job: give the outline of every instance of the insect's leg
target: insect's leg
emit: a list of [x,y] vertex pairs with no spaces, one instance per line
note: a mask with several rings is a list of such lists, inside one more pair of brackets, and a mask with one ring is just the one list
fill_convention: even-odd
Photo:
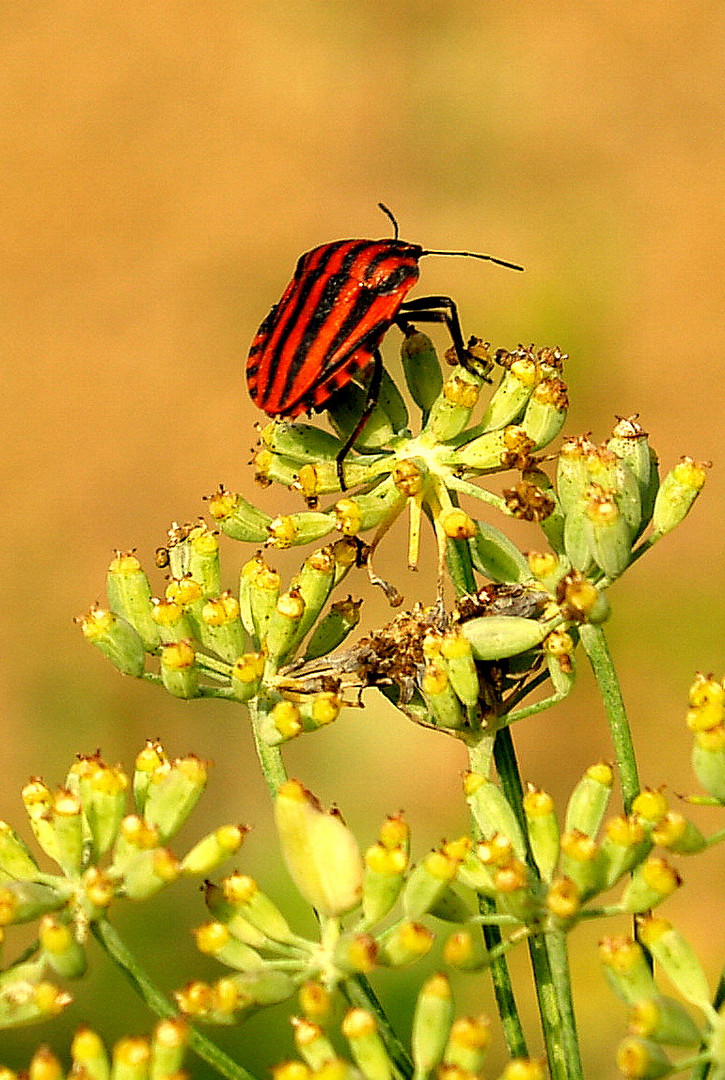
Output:
[[442,322],[446,324],[451,337],[456,354],[460,363],[465,366],[469,355],[465,346],[456,304],[450,297],[444,296],[418,297],[404,302],[399,309],[398,315],[401,323],[405,321],[405,317],[409,316],[413,321],[428,322]]
[[366,425],[379,399],[383,370],[382,356],[379,350],[375,348],[372,375],[367,390],[367,396],[365,406],[356,426],[336,456],[336,470],[342,492],[347,489],[344,479],[343,462]]

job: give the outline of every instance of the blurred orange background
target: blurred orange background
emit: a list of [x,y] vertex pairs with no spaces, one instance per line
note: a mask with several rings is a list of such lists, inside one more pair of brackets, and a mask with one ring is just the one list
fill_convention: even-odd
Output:
[[[181,839],[180,850],[217,822],[238,819],[255,825],[240,863],[270,889],[288,888],[265,856],[271,839],[268,804],[243,717],[224,703],[183,703],[118,675],[85,645],[71,619],[103,596],[104,571],[114,548],[136,547],[148,566],[171,521],[194,519],[220,480],[271,508],[300,508],[293,497],[254,490],[248,462],[260,416],[248,399],[241,372],[249,342],[304,250],[337,237],[390,235],[376,202],[393,207],[404,238],[431,247],[485,251],[526,265],[524,276],[467,260],[425,260],[419,293],[451,293],[459,302],[464,328],[502,346],[558,344],[568,353],[572,408],[567,431],[605,439],[616,415],[639,413],[666,470],[684,453],[716,463],[701,501],[687,522],[614,588],[610,639],[641,750],[642,781],[677,793],[693,789],[684,716],[687,688],[696,669],[723,674],[724,484],[725,435],[722,424],[724,111],[725,7],[703,0],[560,3],[417,0],[326,2],[5,0],[0,10],[2,135],[0,218],[6,265],[0,306],[5,377],[0,685],[4,747],[0,815],[24,827],[18,790],[31,773],[59,783],[75,753],[95,751],[130,766],[145,737],[160,735],[171,755],[191,750],[216,762],[206,800]],[[333,728],[288,747],[287,766],[326,801],[336,800],[367,845],[384,813],[406,809],[418,851],[467,827],[459,795],[460,748],[403,721],[370,693],[365,713],[347,713]],[[585,671],[571,702],[515,731],[523,774],[563,799],[588,763],[612,754],[600,706]],[[18,1068],[41,1040],[64,1054],[70,1032],[84,1019],[109,1038],[149,1028],[150,1019],[97,949],[90,979],[73,989],[78,1001],[61,1022],[0,1037],[0,1060]],[[187,927],[204,920],[197,894],[180,886],[149,909],[158,919],[142,937],[142,910],[119,909],[119,919],[167,988],[214,969],[196,956]],[[623,1013],[605,987],[593,950],[600,929],[576,935],[577,1004],[588,1077],[611,1076],[613,1048],[623,1030]],[[688,888],[665,911],[684,925],[716,978],[722,958],[713,949],[713,904],[723,879],[723,860],[713,853],[684,868]],[[286,1026],[273,1035],[259,1018],[219,1040],[258,1070],[291,1052]],[[417,576],[399,570],[400,530],[378,559],[410,598],[434,596],[434,559],[429,554]],[[461,1008],[480,1008],[473,982],[459,982]],[[246,551],[225,546],[229,586]],[[367,623],[389,617],[381,597],[369,598]],[[300,559],[295,553],[273,560],[288,575]],[[499,1047],[492,1054],[491,1076],[504,1060]],[[719,819],[706,811],[699,818],[712,831]],[[114,1010],[96,1004],[111,988]],[[352,590],[369,597],[362,576]]]

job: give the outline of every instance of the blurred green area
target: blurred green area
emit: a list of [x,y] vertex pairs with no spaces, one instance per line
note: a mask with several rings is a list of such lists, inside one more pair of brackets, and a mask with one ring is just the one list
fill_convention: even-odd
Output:
[[[279,494],[253,490],[248,461],[259,415],[248,400],[241,373],[248,343],[305,249],[336,237],[387,235],[378,200],[394,208],[404,237],[428,246],[481,250],[526,264],[525,276],[462,260],[426,261],[419,291],[456,296],[465,328],[499,345],[558,344],[568,353],[573,405],[568,430],[605,438],[615,416],[639,412],[666,469],[684,452],[720,463],[725,456],[719,384],[725,332],[722,316],[722,6],[715,2],[558,4],[555,10],[532,0],[368,3],[98,0],[90,7],[76,0],[5,0],[0,13],[3,118],[0,219],[6,267],[0,311],[5,369],[2,438],[3,543],[0,675],[4,744],[0,816],[21,823],[19,788],[31,773],[59,783],[74,753],[95,751],[128,765],[146,737],[160,737],[171,755],[191,750],[215,762],[211,793],[190,825],[195,837],[220,820],[254,823],[241,862],[271,888],[288,889],[266,859],[271,839],[267,798],[254,766],[251,738],[237,711],[218,703],[182,704],[118,676],[86,647],[71,619],[100,597],[111,549],[135,546],[148,566],[171,521],[193,519],[220,480],[278,509]],[[614,589],[611,639],[641,750],[643,780],[678,793],[692,787],[683,719],[687,687],[696,668],[723,674],[723,470],[717,469],[689,521]],[[457,786],[463,755],[434,734],[416,730],[370,694],[365,713],[348,713],[333,728],[288,747],[288,767],[326,801],[337,801],[366,843],[385,813],[406,809],[418,850],[467,828]],[[612,751],[587,677],[571,701],[515,732],[525,775],[563,798],[585,766]],[[71,1013],[59,1023],[4,1037],[3,1061],[18,1066],[42,1038],[60,1051],[81,1019],[110,1038],[151,1023],[99,955]],[[187,928],[204,918],[196,892],[177,886],[142,939],[131,907],[122,918],[168,988],[204,970]],[[592,954],[578,958],[580,1025],[589,1077],[608,1076],[620,1022]],[[711,903],[722,881],[722,859],[711,853],[698,871],[685,866],[689,898],[672,900],[697,945],[710,945]],[[431,551],[415,576],[396,566],[402,533],[381,550],[377,566],[410,598],[433,598],[435,570]],[[258,1070],[290,1049],[260,1018],[222,1041],[249,1047]],[[388,617],[383,601],[361,583],[368,624]],[[235,572],[243,554],[226,545],[226,564]],[[295,554],[275,560],[290,575]],[[481,1007],[461,985],[464,1007]],[[705,952],[714,979],[718,958]]]

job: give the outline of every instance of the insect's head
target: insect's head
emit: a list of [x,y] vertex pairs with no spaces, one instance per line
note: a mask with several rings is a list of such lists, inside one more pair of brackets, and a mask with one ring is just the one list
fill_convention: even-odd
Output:
[[[438,255],[449,256],[472,257],[493,262],[504,267],[519,271],[523,271],[523,267],[517,264],[488,255],[465,251],[422,250],[420,257],[427,255]],[[389,218],[393,225],[394,229],[394,240],[398,240],[399,236],[399,229],[397,221],[391,210],[384,203],[380,202],[377,204],[384,214]]]

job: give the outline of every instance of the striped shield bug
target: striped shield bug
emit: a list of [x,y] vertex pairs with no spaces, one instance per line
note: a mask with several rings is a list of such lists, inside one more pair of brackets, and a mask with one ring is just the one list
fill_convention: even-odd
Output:
[[399,239],[397,223],[391,211],[381,203],[380,207],[394,225],[394,238],[378,240],[350,239],[326,243],[300,256],[291,282],[262,323],[250,347],[246,370],[249,393],[257,405],[270,416],[293,418],[305,412],[322,410],[335,392],[353,380],[358,373],[373,365],[365,406],[358,423],[336,458],[341,488],[345,490],[343,461],[367,422],[377,402],[382,375],[382,360],[379,349],[384,335],[393,324],[409,330],[410,320],[446,323],[459,362],[465,366],[470,358],[466,349],[454,300],[444,295],[405,299],[419,277],[419,259],[428,255],[474,257],[520,271],[523,267],[488,255],[463,251],[431,251]]

